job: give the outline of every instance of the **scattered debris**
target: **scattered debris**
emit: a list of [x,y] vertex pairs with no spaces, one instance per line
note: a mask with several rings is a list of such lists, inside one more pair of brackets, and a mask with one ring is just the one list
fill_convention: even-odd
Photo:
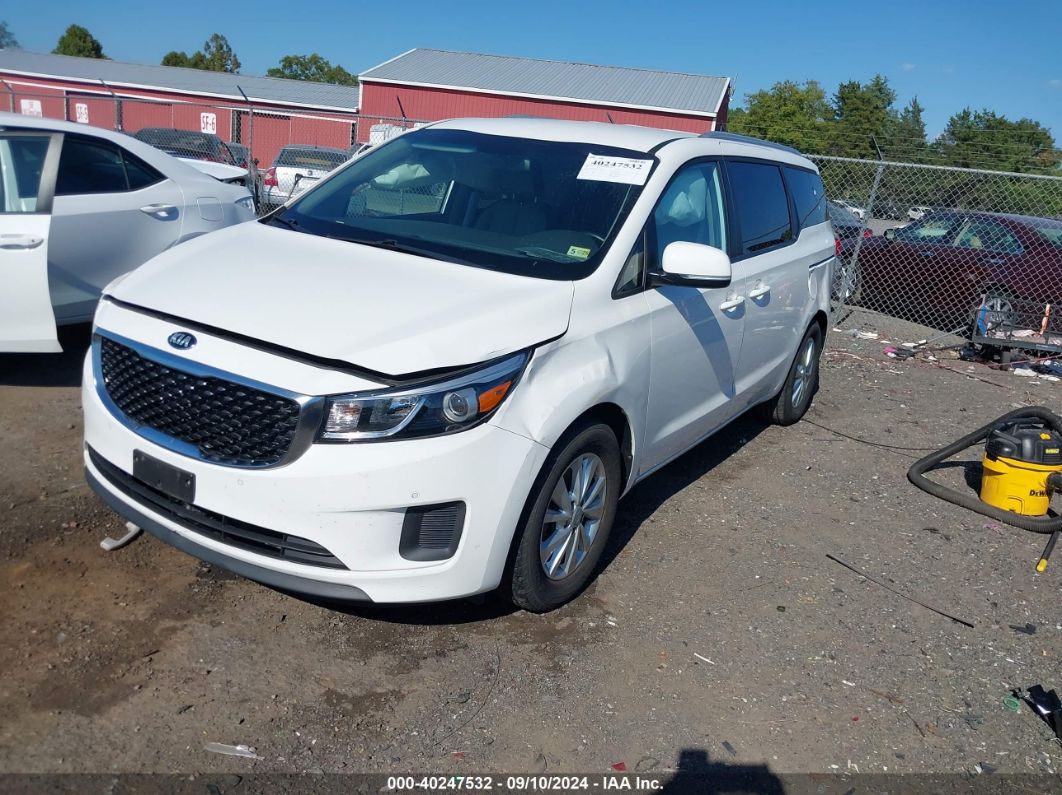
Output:
[[1004,706],[1009,710],[1016,713],[1020,712],[1021,705],[1021,701],[1017,698],[1013,696],[1008,696],[1003,699]]
[[917,604],[955,622],[971,628],[975,628],[974,624],[950,614],[905,594],[878,580],[866,574],[855,567],[828,553],[825,557],[843,566],[853,572],[901,597]]
[[1012,695],[1018,699],[1025,701],[1033,710],[1052,730],[1055,734],[1057,739],[1062,740],[1062,701],[1055,690],[1045,691],[1042,685],[1037,684],[1025,689],[1017,688],[1012,691]]
[[723,741],[722,744],[723,748],[732,756],[737,756],[737,753],[734,747],[727,741]]
[[654,769],[659,765],[659,761],[657,758],[650,756],[644,756],[636,764],[635,770],[638,772],[646,772]]
[[626,772],[627,768],[625,763],[621,761],[611,765],[611,770],[618,772]]
[[131,522],[127,522],[125,526],[127,531],[125,535],[118,539],[114,539],[108,536],[103,539],[100,543],[100,547],[104,550],[110,552],[125,546],[137,537],[142,532],[140,528]]
[[257,755],[255,748],[243,744],[237,745],[230,745],[212,742],[204,745],[204,750],[212,753],[256,759],[261,761],[264,757]]
[[907,359],[912,358],[915,354],[914,350],[903,348],[899,348],[890,345],[883,348],[883,353],[890,358],[901,359]]
[[701,655],[697,653],[694,653],[694,657],[708,664],[714,665],[717,664],[708,658]]

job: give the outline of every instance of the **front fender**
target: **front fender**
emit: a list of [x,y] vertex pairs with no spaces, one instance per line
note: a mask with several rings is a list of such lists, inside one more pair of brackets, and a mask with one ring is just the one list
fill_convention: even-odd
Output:
[[633,473],[638,472],[638,457],[643,436],[650,372],[650,333],[648,316],[629,317],[602,331],[585,336],[569,335],[536,351],[510,401],[496,420],[499,426],[529,438],[551,449],[579,417],[596,407],[613,404],[623,412],[629,425]]

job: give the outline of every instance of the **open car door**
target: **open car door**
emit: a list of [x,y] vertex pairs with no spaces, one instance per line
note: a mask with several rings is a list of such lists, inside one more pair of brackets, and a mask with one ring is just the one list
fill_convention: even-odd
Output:
[[48,244],[51,220],[51,207],[62,136],[46,132],[14,129],[0,130],[0,352],[60,352],[48,281]]

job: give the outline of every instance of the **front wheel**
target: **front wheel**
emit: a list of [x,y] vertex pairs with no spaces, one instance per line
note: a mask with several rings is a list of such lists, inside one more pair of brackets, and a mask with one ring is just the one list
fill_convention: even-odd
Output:
[[531,612],[547,612],[563,605],[583,589],[593,575],[611,529],[622,484],[622,471],[619,445],[612,430],[604,424],[593,424],[571,437],[550,460],[548,473],[537,483],[520,535],[507,582],[508,595],[513,604]]
[[761,407],[764,419],[783,426],[794,424],[803,417],[810,405],[819,383],[819,360],[822,348],[822,332],[818,324],[812,324],[803,337],[781,392]]

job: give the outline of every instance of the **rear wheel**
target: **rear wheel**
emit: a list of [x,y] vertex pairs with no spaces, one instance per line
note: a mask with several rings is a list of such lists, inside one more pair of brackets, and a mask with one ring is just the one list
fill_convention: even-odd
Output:
[[819,363],[822,347],[822,331],[817,323],[812,323],[801,342],[781,392],[768,402],[762,404],[761,411],[763,418],[776,424],[784,426],[794,424],[803,417],[810,405],[819,383]]
[[611,429],[604,424],[593,424],[571,437],[552,458],[547,475],[539,481],[518,540],[508,579],[508,595],[513,604],[532,612],[546,612],[565,604],[583,589],[594,573],[611,529],[621,488],[622,469],[619,445]]
[[1003,331],[1009,328],[1014,328],[1018,322],[1018,316],[1013,299],[1006,292],[990,289],[986,294],[983,302],[974,309],[973,315],[972,332],[980,336],[987,336],[996,331]]

